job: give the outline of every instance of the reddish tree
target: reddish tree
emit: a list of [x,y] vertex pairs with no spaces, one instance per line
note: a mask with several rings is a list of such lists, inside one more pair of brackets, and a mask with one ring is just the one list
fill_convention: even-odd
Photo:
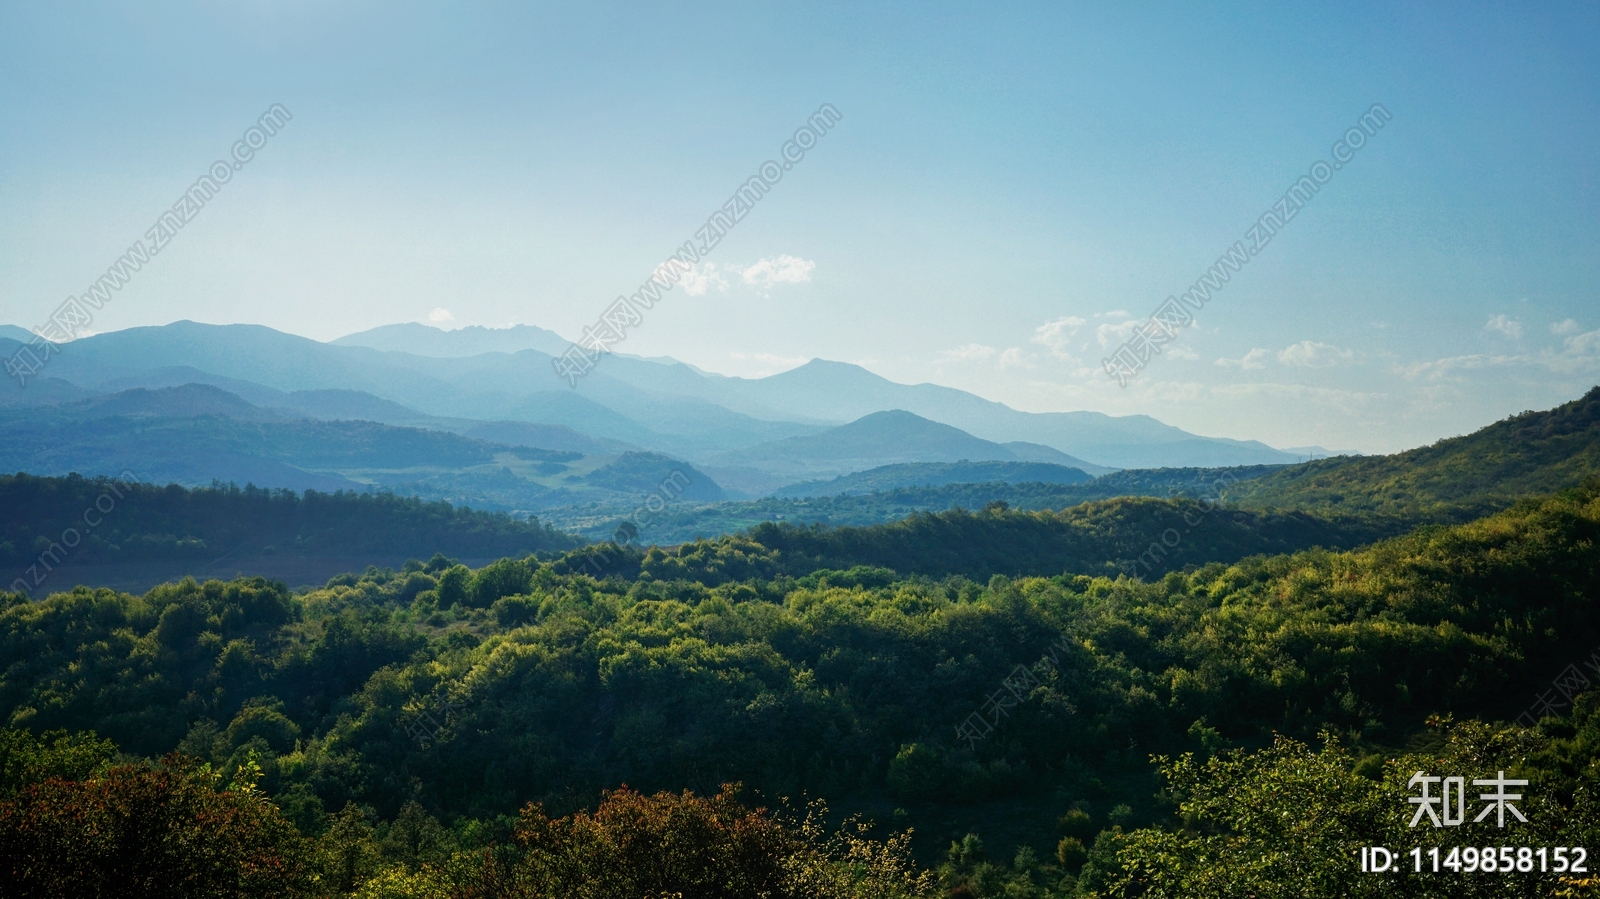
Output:
[[124,765],[80,781],[54,777],[23,787],[0,805],[0,876],[7,897],[115,897],[119,899],[270,896],[281,899],[307,894],[311,885],[305,841],[265,798],[249,788],[219,790],[215,774],[170,755],[159,765]]

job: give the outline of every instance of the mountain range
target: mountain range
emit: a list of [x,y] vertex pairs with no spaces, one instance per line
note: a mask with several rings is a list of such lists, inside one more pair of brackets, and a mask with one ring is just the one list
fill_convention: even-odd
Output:
[[[710,374],[675,360],[609,355],[573,389],[555,375],[550,357],[567,345],[553,332],[527,325],[504,329],[470,328],[446,331],[415,323],[386,326],[324,343],[255,325],[210,325],[181,321],[166,326],[134,328],[82,338],[64,346],[42,374],[87,391],[175,385],[174,380],[217,385],[259,404],[251,389],[268,388],[276,391],[343,390],[365,393],[427,415],[480,420],[515,420],[564,425],[589,436],[630,441],[649,449],[687,454],[724,452],[786,437],[807,435],[878,412],[901,409],[996,443],[1034,442],[1100,466],[1116,468],[1294,462],[1295,456],[1257,442],[1195,435],[1144,416],[1115,417],[1093,412],[1025,413],[947,386],[897,384],[851,364],[817,360],[769,378],[749,379]],[[13,382],[7,385],[0,404],[33,403]],[[26,336],[14,327],[0,337],[0,352],[11,355],[10,340]]]
[[[669,500],[692,503],[755,498],[798,484],[815,484],[896,465],[913,468],[864,480],[898,486],[949,483],[948,475],[915,466],[992,463],[1034,467],[1051,484],[1121,469],[1292,463],[1298,456],[1259,443],[1195,435],[1144,416],[1115,417],[1089,412],[1030,414],[946,386],[897,384],[851,364],[816,360],[779,375],[753,380],[712,374],[669,358],[608,355],[574,387],[557,378],[550,360],[568,346],[556,333],[529,325],[447,331],[419,324],[389,325],[324,343],[255,325],[209,325],[184,321],[84,337],[65,345],[24,388],[8,378],[0,389],[0,469],[44,474],[115,475],[127,470],[192,486],[229,481],[295,489],[378,489],[508,511],[591,505],[595,527],[626,513],[673,471],[692,472],[693,489]],[[28,333],[11,325],[0,334],[0,356],[10,356]]]

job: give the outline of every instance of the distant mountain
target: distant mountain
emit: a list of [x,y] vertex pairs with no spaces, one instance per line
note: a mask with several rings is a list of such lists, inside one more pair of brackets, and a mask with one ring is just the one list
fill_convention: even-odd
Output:
[[[713,448],[680,439],[721,430],[725,424],[713,420],[695,421],[688,435],[683,428],[694,416],[660,404],[660,394],[696,399],[765,422],[787,421],[808,424],[854,420],[872,412],[902,409],[998,443],[1026,442],[1049,447],[1093,468],[1180,467],[1294,463],[1307,455],[1279,451],[1259,442],[1197,436],[1145,416],[1110,416],[1093,412],[1025,413],[956,389],[929,384],[903,385],[885,379],[852,364],[815,360],[791,371],[761,379],[732,378],[706,373],[671,359],[648,359],[609,355],[581,385],[589,396],[658,433],[682,435],[670,449],[693,455]],[[404,327],[415,333],[458,334],[416,325]],[[540,358],[538,375],[544,376],[549,360]],[[614,392],[620,383],[635,388],[635,392]],[[605,387],[589,381],[603,374]],[[590,433],[580,423],[560,422]],[[561,339],[558,352],[569,346]]]
[[[95,393],[58,377],[48,370],[26,380],[26,384],[19,384],[16,378],[8,374],[0,375],[0,408],[13,408],[46,405],[87,398]],[[0,335],[0,359],[9,359],[24,344]]]
[[[899,385],[852,365],[817,360],[783,374],[756,380],[712,375],[669,359],[608,356],[573,388],[555,374],[549,353],[528,343],[559,351],[539,329],[464,329],[448,332],[418,324],[375,330],[327,344],[253,325],[218,326],[179,321],[167,326],[129,329],[75,340],[51,361],[45,374],[93,392],[208,382],[261,407],[294,409],[279,395],[328,390],[365,393],[416,412],[425,418],[398,420],[399,409],[382,412],[389,423],[461,431],[464,421],[518,421],[567,427],[590,437],[614,440],[728,471],[755,472],[739,475],[748,486],[779,474],[769,466],[752,468],[725,461],[724,454],[792,437],[803,437],[876,412],[904,410],[994,444],[1029,443],[989,459],[1056,462],[1095,473],[1098,468],[1290,463],[1298,459],[1259,443],[1197,436],[1143,416],[1114,417],[1090,412],[1031,414],[960,391],[931,384]],[[845,472],[833,460],[827,468],[804,464],[781,477],[797,480]],[[861,460],[866,469],[894,461],[957,461],[951,458],[871,458]],[[466,353],[494,345],[494,352],[449,356],[381,349],[354,342],[440,353]],[[368,415],[316,404],[299,414]],[[8,390],[0,405],[21,404]],[[1036,447],[1046,447],[1069,458],[1054,458]]]
[[1303,461],[1340,456],[1361,456],[1366,454],[1352,450],[1331,450],[1319,445],[1282,447],[1280,451],[1292,454],[1298,457],[1303,457]]
[[[844,414],[823,404],[821,411],[802,412],[781,405],[763,402],[747,389],[748,380],[703,371],[693,366],[667,357],[645,358],[619,354],[605,356],[595,371],[603,375],[608,383],[625,384],[649,396],[671,395],[680,398],[690,398],[724,407],[729,410],[764,421],[781,421],[823,426],[834,426],[861,416]],[[880,411],[896,407],[891,405],[869,411]],[[587,377],[579,388],[589,386]],[[601,390],[596,396],[603,399]]]
[[495,352],[509,354],[531,349],[550,355],[558,355],[566,351],[571,342],[554,332],[531,325],[515,325],[505,328],[470,326],[452,330],[445,330],[418,323],[401,323],[382,326],[342,337],[330,342],[338,346],[358,346],[425,356],[447,358],[466,357]]
[[1097,476],[1110,473],[1119,469],[1093,464],[1067,454],[1048,446],[1022,441],[1013,441],[1001,444],[1011,451],[1019,461],[1047,463],[1078,469],[1092,475]]
[[142,480],[204,486],[214,480],[300,490],[365,489],[371,484],[348,476],[355,473],[426,467],[451,470],[494,464],[494,447],[451,434],[353,422],[248,421],[211,415],[191,417],[120,416],[85,418],[64,413],[46,417],[33,413],[26,417],[0,416],[0,470],[60,476],[74,471],[86,475],[114,475],[130,470]]
[[1294,463],[1298,458],[1258,442],[1198,436],[1142,415],[1115,417],[1096,412],[1024,413],[960,390],[931,384],[904,385],[889,381],[855,365],[818,359],[792,370],[758,380],[726,379],[725,388],[736,388],[754,400],[801,415],[854,417],[883,409],[902,409],[995,442],[1024,441],[1047,445],[1065,453],[1105,466],[1140,468]]
[[1010,484],[1037,483],[1065,485],[1080,484],[1092,479],[1080,469],[1050,463],[996,461],[950,463],[900,463],[846,475],[827,481],[810,481],[781,488],[770,495],[777,498],[825,497],[843,495],[857,495],[908,487],[927,487],[958,484],[1006,483]]
[[40,379],[30,379],[25,387],[19,386],[13,378],[6,378],[0,384],[0,408],[51,405],[87,398],[95,395],[94,391],[87,390],[58,378],[47,377]]
[[1469,434],[1393,455],[1319,460],[1287,468],[1230,490],[1227,499],[1249,508],[1291,508],[1329,513],[1376,514],[1416,520],[1465,521],[1508,506],[1521,497],[1566,489],[1600,476],[1600,387],[1595,387],[1581,398],[1548,411],[1522,413]]
[[14,340],[21,343],[30,343],[35,337],[28,329],[13,325],[4,324],[0,326],[0,338]]
[[719,502],[728,498],[715,481],[686,463],[653,453],[629,452],[584,476],[585,482],[624,494],[637,496],[640,506],[652,511],[646,504],[651,496],[660,496],[663,502],[675,499],[697,502]]
[[[685,462],[649,453],[591,454],[490,442],[445,430],[392,426],[365,419],[317,421],[257,407],[232,394],[206,384],[152,390],[140,388],[55,406],[0,411],[0,470],[48,474],[117,475],[129,470],[141,480],[199,486],[218,481],[300,490],[366,490],[377,488],[479,508],[524,511],[552,505],[598,503],[630,508],[644,502],[674,471],[684,475],[661,497],[664,502],[718,502],[727,497],[713,478]],[[304,407],[318,405],[344,411],[390,411],[383,401],[358,393],[323,391],[287,395]]]
[[49,362],[48,374],[91,389],[175,365],[188,366],[214,376],[244,381],[283,392],[327,388],[360,390],[400,402],[429,411],[419,399],[446,409],[459,395],[447,382],[390,361],[388,357],[411,358],[358,347],[341,348],[256,325],[211,325],[182,321],[165,326],[132,328],[74,340]]
[[527,446],[559,451],[577,452],[588,455],[617,454],[637,450],[637,446],[621,441],[589,436],[566,426],[519,421],[494,421],[475,425],[461,431],[465,436],[511,446]]
[[414,422],[431,418],[406,406],[359,391],[332,389],[297,391],[286,394],[270,403],[271,407],[297,417],[325,420],[355,420],[387,423]]
[[[0,408],[45,405],[90,397],[94,393],[62,379],[53,372],[46,370],[26,379],[26,384],[20,384],[16,378],[9,374],[0,375]],[[23,341],[0,334],[0,359],[9,359],[25,345]],[[15,331],[20,330],[12,326],[5,326]],[[25,332],[23,337],[32,337]]]
[[491,404],[486,410],[501,418],[539,424],[563,426],[593,437],[620,441],[640,446],[653,447],[660,445],[660,437],[636,421],[574,391],[544,391],[518,397],[505,396],[501,402]]
[[114,393],[137,388],[157,389],[196,384],[208,385],[231,393],[256,406],[267,407],[281,405],[289,395],[285,392],[247,380],[224,377],[187,365],[177,365],[138,371],[100,381],[93,385],[102,393]]
[[151,390],[139,388],[64,404],[54,410],[57,416],[79,420],[123,416],[191,418],[198,416],[221,416],[239,420],[256,422],[280,420],[282,415],[260,408],[231,393],[209,385],[189,384],[181,386]]
[[843,474],[904,462],[1017,461],[1017,454],[1004,446],[975,437],[959,429],[929,420],[901,409],[868,414],[854,422],[816,434],[787,438],[736,451],[717,454],[709,460],[719,465],[743,467],[796,477],[819,474]]

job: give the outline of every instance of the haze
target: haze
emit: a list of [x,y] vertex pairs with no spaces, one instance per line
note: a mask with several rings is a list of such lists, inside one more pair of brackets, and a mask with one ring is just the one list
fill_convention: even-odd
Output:
[[[944,4],[662,7],[230,2],[4,6],[0,24],[0,321],[31,329],[92,282],[269,107],[281,103],[294,117],[94,320],[97,333],[173,322],[254,323],[321,340],[404,320],[450,327],[531,323],[575,339],[617,295],[634,290],[824,103],[844,117],[616,349],[751,378],[790,369],[814,358],[855,363],[894,381],[954,386],[1026,411],[1137,412],[1202,435],[1378,453],[1418,445],[1580,396],[1600,371],[1597,306],[1596,13],[1593,5],[1356,4],[1310,12],[1269,5],[1221,4],[1204,11],[1047,5],[988,8]],[[1183,292],[1375,103],[1394,116],[1147,369],[1120,389],[1100,363],[1166,297]]]

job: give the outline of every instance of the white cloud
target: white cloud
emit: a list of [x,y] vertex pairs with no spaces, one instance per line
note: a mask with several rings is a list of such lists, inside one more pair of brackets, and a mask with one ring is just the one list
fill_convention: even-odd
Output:
[[975,343],[969,343],[953,349],[940,351],[935,358],[935,364],[957,363],[987,365],[992,362],[995,368],[1002,370],[1015,368],[1032,369],[1037,356],[1017,347],[1001,350],[991,346]]
[[1068,342],[1087,322],[1083,318],[1067,316],[1046,323],[1035,328],[1031,341],[1046,347],[1055,355],[1062,358],[1073,358],[1067,349]]
[[1517,367],[1540,369],[1565,375],[1584,373],[1587,378],[1600,366],[1600,329],[1564,337],[1561,350],[1544,349],[1535,354],[1516,354],[1506,355],[1474,354],[1419,361],[1392,367],[1393,372],[1409,379],[1423,378],[1433,381],[1440,381],[1455,376],[1456,380],[1466,373],[1482,369]]
[[[764,290],[778,284],[794,284],[810,282],[816,262],[785,254],[774,257],[761,259],[748,267],[728,264],[720,266],[711,262],[699,263],[682,272],[678,280],[687,296],[703,296],[713,289],[720,292],[728,290],[730,277],[736,278],[744,284]],[[673,270],[664,265],[656,270],[662,280],[671,280],[667,277]]]
[[427,316],[431,322],[439,323],[454,322],[454,317],[449,310],[442,308],[436,308]]
[[1222,367],[1249,370],[1263,368],[1266,360],[1273,354],[1269,351],[1261,348],[1254,348],[1239,359],[1218,358],[1214,364]]
[[765,258],[744,269],[741,274],[744,283],[760,287],[768,287],[780,283],[805,283],[810,281],[815,262],[790,255],[783,254],[773,258]]
[[1136,319],[1128,319],[1128,320],[1116,323],[1106,323],[1098,325],[1096,331],[1098,342],[1102,348],[1111,346],[1113,342],[1118,343],[1124,342],[1143,322]]
[[1165,354],[1170,358],[1188,361],[1195,361],[1200,359],[1200,355],[1193,350],[1183,346],[1177,345],[1172,345],[1165,350]]
[[1001,353],[997,361],[997,367],[1003,370],[1011,368],[1032,368],[1035,356],[1024,352],[1020,347],[1011,347]]
[[686,295],[691,296],[700,296],[706,294],[709,289],[713,287],[720,291],[725,291],[727,287],[727,281],[725,277],[717,268],[715,263],[707,262],[702,266],[698,264],[692,267],[682,275],[681,281]]
[[1315,368],[1330,367],[1353,361],[1354,351],[1311,340],[1304,340],[1281,351],[1277,355],[1279,362],[1285,366]]
[[1397,373],[1412,379],[1425,376],[1431,380],[1439,380],[1452,374],[1493,366],[1499,366],[1527,362],[1527,358],[1520,356],[1493,356],[1485,354],[1472,354],[1427,361],[1420,361],[1393,368]]
[[1213,392],[1220,395],[1245,396],[1265,396],[1303,401],[1331,407],[1346,413],[1356,413],[1373,402],[1386,398],[1386,394],[1365,392],[1291,384],[1246,383],[1233,385],[1222,385],[1212,388]]
[[1523,332],[1523,326],[1521,322],[1510,318],[1504,314],[1497,314],[1489,319],[1484,327],[1484,331],[1495,331],[1513,339],[1521,339]]
[[1600,329],[1565,338],[1563,342],[1567,353],[1576,356],[1591,356],[1600,355]]
[[1574,320],[1569,318],[1560,322],[1552,323],[1549,327],[1552,334],[1561,335],[1571,334],[1579,330],[1579,324]]
[[976,362],[985,361],[995,356],[998,352],[995,347],[974,343],[969,343],[953,349],[940,351],[937,355],[937,362]]

